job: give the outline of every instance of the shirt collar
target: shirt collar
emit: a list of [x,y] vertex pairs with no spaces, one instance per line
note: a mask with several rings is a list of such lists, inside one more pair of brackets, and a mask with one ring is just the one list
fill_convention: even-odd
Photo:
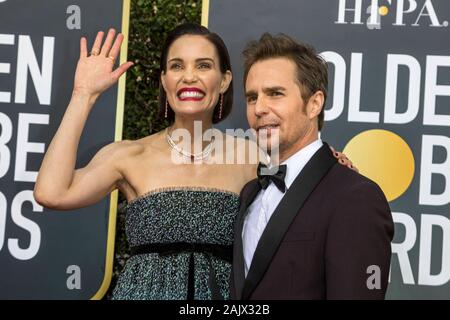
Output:
[[316,152],[322,147],[323,143],[321,139],[318,139],[313,142],[298,151],[287,159],[281,164],[287,164],[287,169],[286,173],[285,182],[287,189],[289,189],[295,179],[304,167],[309,161]]

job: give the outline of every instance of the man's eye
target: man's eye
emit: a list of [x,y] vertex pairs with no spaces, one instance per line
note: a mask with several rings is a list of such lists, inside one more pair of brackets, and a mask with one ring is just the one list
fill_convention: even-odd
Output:
[[270,96],[279,96],[284,95],[282,93],[278,91],[273,91],[275,92],[270,93]]
[[256,101],[256,97],[254,96],[248,96],[247,98],[247,102],[250,103]]

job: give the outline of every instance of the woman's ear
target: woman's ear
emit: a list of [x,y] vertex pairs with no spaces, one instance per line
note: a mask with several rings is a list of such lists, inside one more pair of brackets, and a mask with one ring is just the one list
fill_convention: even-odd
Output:
[[165,77],[165,73],[166,72],[162,71],[160,76],[160,80],[164,90],[165,91],[167,92],[166,88]]
[[222,79],[221,84],[220,91],[222,94],[226,92],[227,91],[230,84],[232,80],[232,74],[230,70],[227,70],[223,76]]
[[310,119],[313,119],[314,117],[318,117],[324,106],[324,95],[322,91],[316,91],[310,98],[308,102],[308,106],[307,111],[308,109],[308,115]]

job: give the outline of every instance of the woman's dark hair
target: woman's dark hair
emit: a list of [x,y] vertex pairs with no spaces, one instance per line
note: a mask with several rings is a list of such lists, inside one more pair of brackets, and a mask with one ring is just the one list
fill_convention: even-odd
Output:
[[[168,35],[162,49],[160,60],[160,73],[167,71],[167,58],[169,49],[173,42],[182,36],[187,35],[199,35],[210,41],[215,47],[219,58],[220,70],[224,75],[228,69],[231,73],[231,66],[229,54],[225,44],[221,38],[217,34],[210,31],[205,27],[194,23],[184,23],[174,28]],[[232,80],[229,86],[223,97],[222,116],[219,120],[219,110],[220,98],[214,110],[212,122],[217,123],[225,119],[230,114],[233,101],[233,85]],[[159,99],[160,113],[164,120],[165,113],[166,94],[160,80],[159,93]],[[171,123],[174,121],[175,117],[174,111],[169,106],[167,116],[167,120]]]

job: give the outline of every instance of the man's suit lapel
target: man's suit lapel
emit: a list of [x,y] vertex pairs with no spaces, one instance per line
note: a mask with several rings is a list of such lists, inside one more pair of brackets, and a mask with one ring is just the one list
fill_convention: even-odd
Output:
[[[318,150],[296,178],[284,196],[271,217],[257,245],[249,271],[245,280],[242,292],[242,296],[236,296],[244,299],[248,299],[264,275],[284,236],[299,211],[311,193],[320,181],[337,161],[333,156],[328,145],[325,142],[324,145]],[[238,246],[242,249],[242,243]],[[236,238],[241,240],[241,237]]]
[[245,278],[243,246],[242,241],[242,233],[243,225],[248,209],[250,205],[254,200],[258,193],[261,189],[257,179],[255,179],[248,184],[244,191],[241,195],[241,204],[239,213],[235,224],[234,233],[233,260],[233,273],[236,297],[236,299],[240,299],[242,292]]

